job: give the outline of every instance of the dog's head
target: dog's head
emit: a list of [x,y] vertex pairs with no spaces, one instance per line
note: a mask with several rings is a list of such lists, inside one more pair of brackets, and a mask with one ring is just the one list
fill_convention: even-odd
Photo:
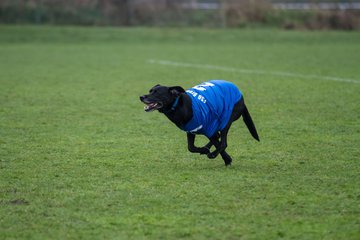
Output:
[[158,110],[161,112],[163,112],[171,108],[171,106],[177,97],[181,95],[181,93],[186,92],[183,88],[179,86],[175,86],[171,87],[162,86],[158,84],[153,87],[149,90],[149,94],[144,95],[140,97],[140,101],[142,101],[145,105],[144,110],[147,112]]

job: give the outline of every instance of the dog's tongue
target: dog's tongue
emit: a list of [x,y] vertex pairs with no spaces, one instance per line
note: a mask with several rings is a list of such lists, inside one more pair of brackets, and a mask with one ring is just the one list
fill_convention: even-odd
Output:
[[157,103],[149,103],[151,104],[146,104],[148,105],[144,106],[144,110],[147,112],[149,112],[155,110],[155,109],[157,105]]

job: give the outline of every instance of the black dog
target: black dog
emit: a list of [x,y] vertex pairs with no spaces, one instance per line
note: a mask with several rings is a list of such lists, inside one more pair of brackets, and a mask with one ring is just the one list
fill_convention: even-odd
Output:
[[[252,136],[259,141],[259,138],[254,124],[245,104],[242,94],[234,84],[221,80],[213,80],[196,86],[186,91],[180,86],[169,87],[157,85],[150,89],[149,94],[141,96],[140,100],[147,105],[144,108],[146,112],[157,110],[165,115],[181,129],[187,132],[188,150],[194,153],[206,154],[208,158],[212,159],[221,154],[226,166],[231,164],[232,159],[225,150],[227,147],[227,135],[232,123],[242,116],[245,123]],[[195,134],[201,134],[207,136],[210,141],[203,147],[198,147],[194,146],[195,138]],[[215,146],[215,150],[210,152],[211,146]]]

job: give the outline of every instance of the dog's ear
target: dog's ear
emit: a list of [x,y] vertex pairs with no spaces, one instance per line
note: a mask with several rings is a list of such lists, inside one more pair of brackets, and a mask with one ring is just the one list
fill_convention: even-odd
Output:
[[180,95],[182,93],[186,92],[185,91],[182,87],[178,86],[172,86],[174,87],[169,87],[169,90],[171,94],[179,96],[177,95]]
[[156,84],[156,85],[151,88],[150,88],[149,92],[151,93],[155,88],[161,86],[160,84]]

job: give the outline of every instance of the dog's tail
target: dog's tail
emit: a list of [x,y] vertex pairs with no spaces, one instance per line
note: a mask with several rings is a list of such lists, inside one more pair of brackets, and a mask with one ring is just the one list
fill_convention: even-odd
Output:
[[260,141],[256,128],[253,122],[249,112],[245,104],[244,103],[244,108],[242,113],[243,119],[249,131],[254,138],[258,141]]

